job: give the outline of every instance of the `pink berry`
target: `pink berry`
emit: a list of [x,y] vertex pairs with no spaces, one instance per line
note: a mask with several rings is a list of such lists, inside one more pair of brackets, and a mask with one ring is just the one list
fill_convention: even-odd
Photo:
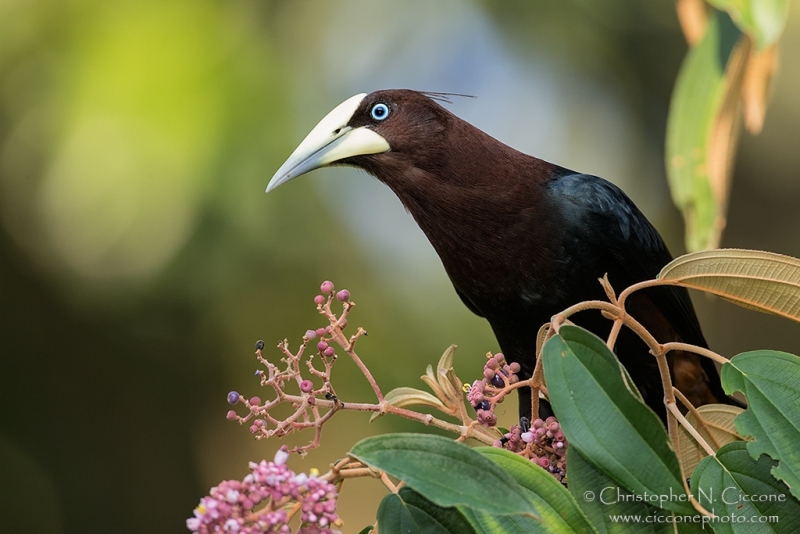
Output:
[[256,425],[251,425],[249,429],[249,431],[253,434],[257,433],[259,429],[258,428]]
[[330,281],[325,281],[321,284],[320,288],[321,292],[325,294],[329,294],[333,292],[334,288],[334,284]]
[[509,364],[509,369],[514,373],[519,373],[521,369],[521,368],[520,364],[516,362],[511,362],[513,363]]
[[314,339],[318,336],[317,335],[315,330],[309,330],[311,329],[307,330],[304,337],[307,339]]
[[310,392],[313,388],[313,383],[309,380],[303,380],[300,385],[300,388],[302,392],[306,393]]
[[258,396],[254,396],[250,398],[249,403],[254,406],[257,406],[261,404],[261,400]]
[[321,295],[317,295],[314,299],[315,304],[320,305],[324,304],[325,300],[325,297]]
[[226,418],[229,420],[235,420],[237,417],[237,415],[235,411],[233,410],[231,410],[227,412]]
[[326,330],[323,328],[317,328],[315,332],[317,336],[321,338],[322,337],[326,334]]
[[349,300],[350,298],[350,294],[348,290],[344,289],[343,289],[336,294],[336,298],[340,301],[344,302]]
[[484,377],[489,380],[490,380],[494,377],[496,373],[491,369],[487,367],[488,368],[484,368]]
[[322,352],[323,351],[325,351],[328,347],[328,343],[324,341],[320,341],[317,346],[318,350]]
[[330,357],[334,356],[335,352],[335,351],[334,347],[332,347],[328,346],[323,352],[323,353],[326,357]]
[[550,462],[547,458],[543,457],[537,459],[536,462],[539,466],[543,468],[547,468],[550,466]]

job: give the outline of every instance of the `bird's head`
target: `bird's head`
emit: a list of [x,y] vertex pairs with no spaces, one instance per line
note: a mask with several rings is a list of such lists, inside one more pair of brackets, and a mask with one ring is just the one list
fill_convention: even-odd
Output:
[[428,94],[410,90],[383,90],[351,97],[336,107],[317,124],[275,174],[267,186],[267,192],[292,179],[318,168],[333,165],[348,165],[362,168],[382,179],[381,169],[406,166],[428,167],[437,155],[436,147],[443,144],[442,134],[453,116],[431,98]]

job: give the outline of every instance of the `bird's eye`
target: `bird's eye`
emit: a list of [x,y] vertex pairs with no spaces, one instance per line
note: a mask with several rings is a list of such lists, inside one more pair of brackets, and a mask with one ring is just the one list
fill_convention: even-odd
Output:
[[384,120],[388,117],[390,113],[390,109],[386,104],[382,103],[378,103],[373,106],[370,113],[373,119],[380,121]]

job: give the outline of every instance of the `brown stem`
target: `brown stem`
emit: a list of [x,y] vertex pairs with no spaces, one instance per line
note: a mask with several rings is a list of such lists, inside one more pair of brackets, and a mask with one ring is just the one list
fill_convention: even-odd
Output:
[[722,365],[729,362],[729,360],[723,356],[709,349],[689,344],[677,342],[669,342],[662,345],[665,353],[674,350],[679,351],[690,352],[707,357]]
[[715,456],[715,452],[714,450],[680,412],[680,411],[675,404],[666,404],[671,413],[698,443],[710,456]]
[[722,446],[711,431],[702,415],[694,406],[677,388],[673,388],[675,394],[677,398],[688,410],[692,414],[707,433],[713,442],[717,450]]

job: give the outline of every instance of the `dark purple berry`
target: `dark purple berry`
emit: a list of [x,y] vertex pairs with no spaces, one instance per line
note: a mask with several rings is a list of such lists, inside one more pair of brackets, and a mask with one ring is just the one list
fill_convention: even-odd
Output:
[[235,391],[230,391],[227,397],[227,400],[229,404],[234,405],[239,402],[240,397],[239,393]]
[[476,411],[479,410],[489,410],[492,408],[491,407],[490,403],[486,400],[481,400],[475,407]]
[[496,387],[502,387],[506,384],[505,383],[501,375],[500,374],[495,374],[493,378],[492,376],[491,383],[491,384]]
[[263,350],[265,346],[265,344],[263,340],[258,340],[255,344],[255,349],[258,350]]

